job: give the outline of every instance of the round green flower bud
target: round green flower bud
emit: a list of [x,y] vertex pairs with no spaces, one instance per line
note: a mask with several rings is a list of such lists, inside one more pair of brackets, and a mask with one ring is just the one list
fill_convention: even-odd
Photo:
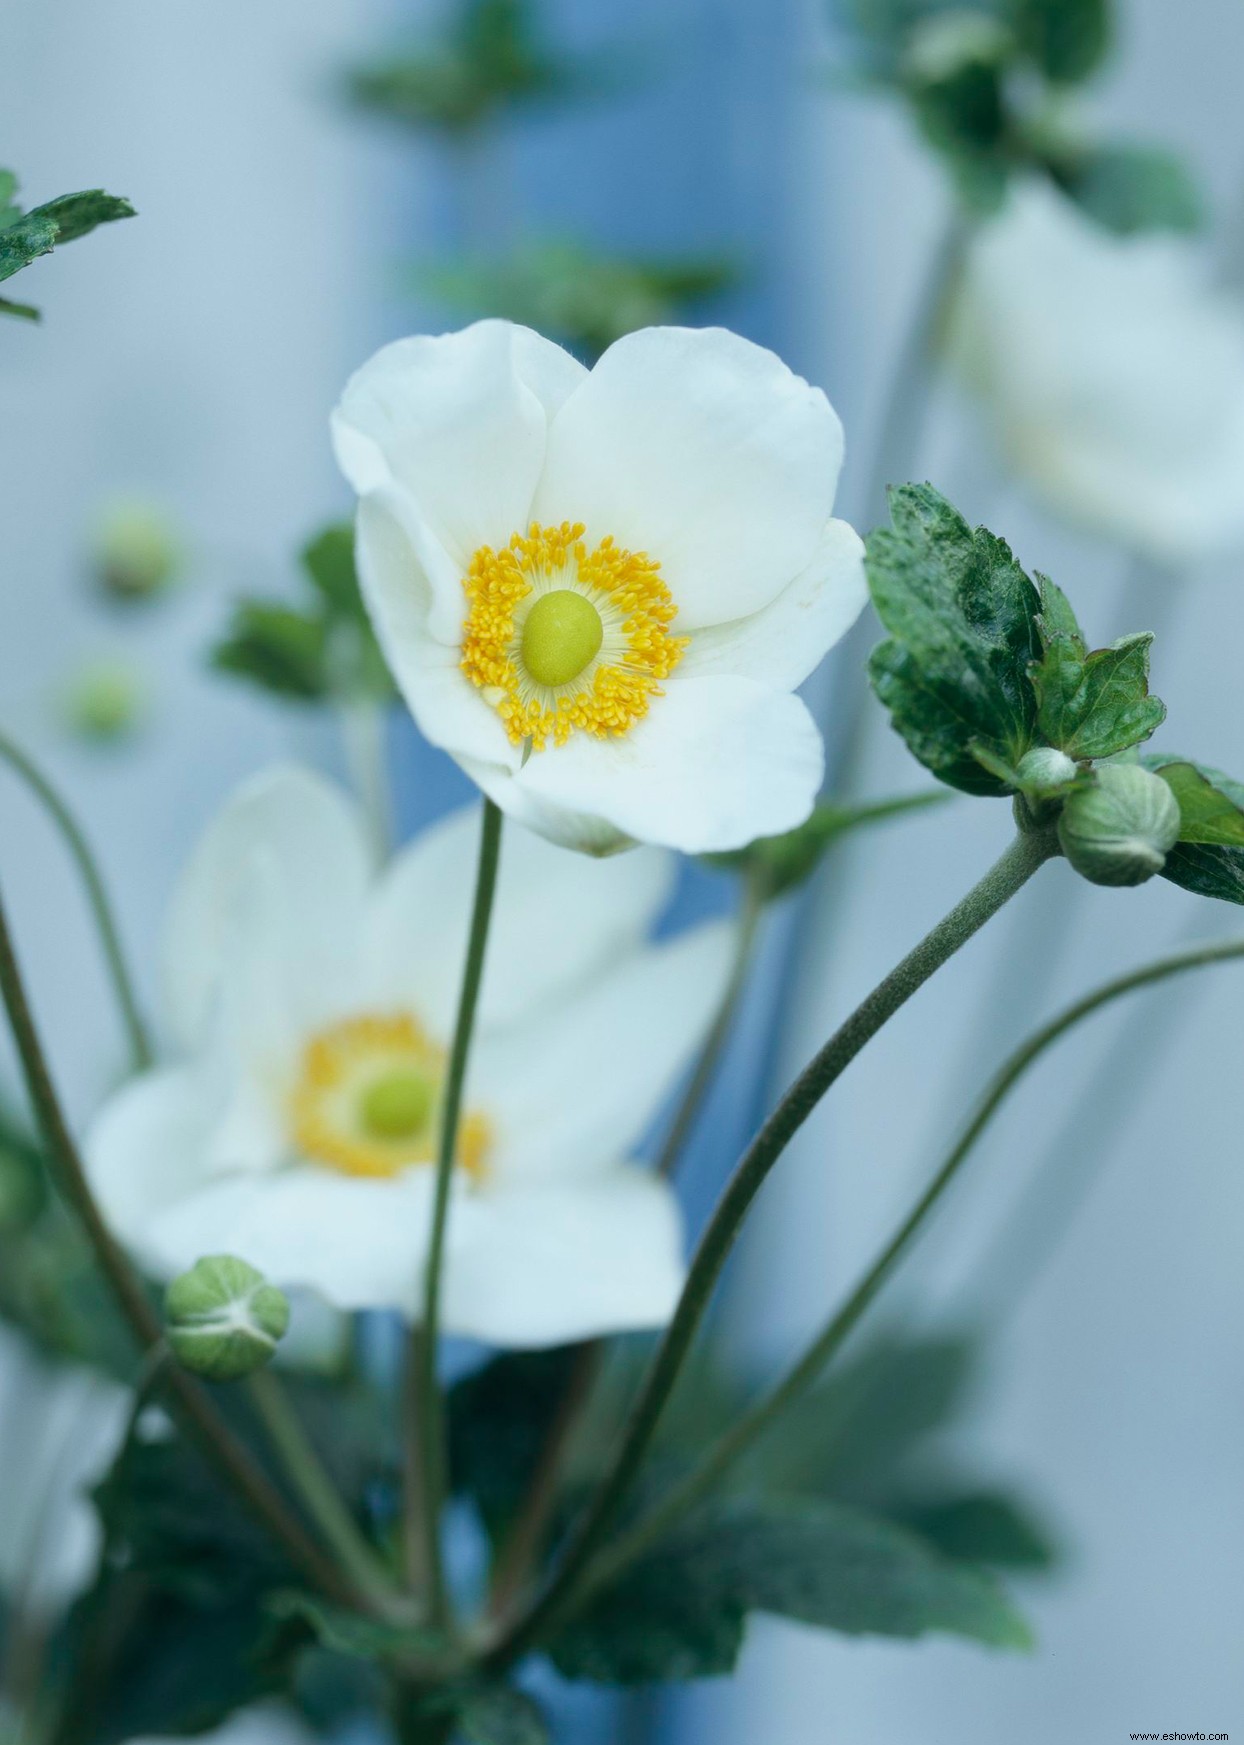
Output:
[[1111,886],[1140,885],[1162,870],[1166,855],[1178,840],[1181,824],[1180,806],[1167,782],[1136,764],[1107,765],[1098,768],[1094,785],[1070,795],[1059,818],[1058,833],[1064,853],[1074,869],[1091,882]]
[[212,1256],[203,1259],[171,1283],[164,1298],[167,1343],[184,1367],[217,1383],[238,1380],[266,1365],[289,1326],[289,1304],[283,1293],[268,1283],[257,1270],[234,1256]]
[[1034,747],[1021,758],[1016,768],[1017,783],[1023,791],[1039,796],[1055,793],[1069,785],[1078,774],[1078,766],[1065,752],[1051,747]]
[[95,533],[92,555],[95,580],[100,590],[108,599],[125,604],[142,603],[164,594],[177,577],[181,557],[174,534],[165,516],[153,505],[139,501],[119,501],[111,505],[102,516]]
[[91,663],[79,670],[65,691],[63,702],[65,721],[70,730],[81,739],[98,744],[111,744],[127,739],[141,723],[148,704],[142,680],[129,665],[110,659],[102,659]]

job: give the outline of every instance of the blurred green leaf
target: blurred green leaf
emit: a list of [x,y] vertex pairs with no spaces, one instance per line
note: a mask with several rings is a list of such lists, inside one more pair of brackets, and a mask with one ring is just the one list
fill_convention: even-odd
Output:
[[991,1491],[981,1491],[923,1502],[902,1515],[904,1522],[947,1558],[1004,1569],[1045,1572],[1056,1562],[1056,1550],[1042,1526],[1014,1500]]
[[721,1675],[734,1668],[749,1611],[769,1612],[837,1633],[911,1638],[933,1631],[962,1635],[994,1646],[1018,1648],[1030,1645],[1028,1629],[990,1576],[967,1565],[943,1560],[916,1536],[891,1523],[810,1498],[737,1499],[706,1510],[604,1590],[547,1646],[551,1659],[564,1676],[621,1684]]
[[1213,767],[1169,754],[1142,755],[1141,763],[1167,780],[1181,805],[1181,831],[1188,831],[1167,855],[1161,876],[1195,894],[1244,905],[1244,847],[1236,833],[1244,813],[1244,785]]
[[1203,228],[1206,217],[1204,200],[1193,174],[1175,153],[1160,147],[1122,143],[1098,145],[1051,161],[1048,166],[1055,181],[1094,221],[1113,233],[1126,236],[1153,229],[1187,233]]
[[326,660],[327,630],[324,620],[279,603],[248,599],[237,604],[228,632],[211,652],[211,664],[218,670],[244,678],[280,696],[301,701],[320,701],[328,696],[330,689]]
[[458,8],[451,28],[442,37],[357,67],[347,76],[346,91],[355,105],[413,127],[458,135],[472,131],[502,109],[553,101],[599,88],[600,72],[556,54],[541,38],[531,0],[468,0]]
[[499,1356],[456,1383],[449,1393],[448,1410],[451,1485],[456,1493],[471,1497],[494,1543],[502,1539],[526,1493],[581,1352],[581,1346],[565,1346],[546,1350],[515,1352]]
[[552,1738],[546,1718],[537,1703],[525,1693],[510,1689],[494,1688],[470,1693],[456,1715],[461,1736],[472,1745],[548,1745]]
[[668,324],[685,318],[689,308],[728,289],[739,277],[736,267],[725,259],[637,260],[597,254],[575,241],[551,241],[528,245],[502,261],[460,260],[421,274],[421,283],[432,294],[464,314],[500,317],[530,326],[593,358],[622,336],[641,327]]
[[[1037,708],[1028,670],[1043,654],[1037,621],[1041,603],[1037,591],[1004,542],[982,527],[973,531],[954,507],[931,486],[911,484],[890,492],[892,526],[874,531],[867,541],[866,568],[874,605],[891,638],[875,649],[869,665],[873,687],[914,756],[942,781],[972,794],[998,796],[1009,793],[1008,783],[992,771],[999,764],[1012,769],[1035,741]],[[976,753],[980,747],[994,762],[988,769]]]
[[1013,0],[1013,27],[1021,44],[1045,77],[1053,84],[1073,84],[1082,82],[1098,69],[1110,48],[1112,31],[1111,0]]
[[353,523],[347,521],[328,525],[303,548],[300,560],[304,571],[332,613],[345,618],[367,621],[355,565]]

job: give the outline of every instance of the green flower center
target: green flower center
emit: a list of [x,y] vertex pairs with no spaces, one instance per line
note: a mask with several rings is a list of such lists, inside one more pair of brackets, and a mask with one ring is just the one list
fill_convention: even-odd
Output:
[[370,1138],[383,1141],[408,1141],[420,1135],[426,1127],[432,1110],[436,1087],[432,1078],[412,1068],[398,1067],[374,1079],[363,1091],[359,1100],[359,1115],[363,1128]]
[[539,685],[554,688],[570,683],[579,677],[600,651],[603,639],[603,626],[600,614],[591,601],[572,589],[559,589],[544,594],[532,604],[523,626],[521,644],[522,661],[530,677]]

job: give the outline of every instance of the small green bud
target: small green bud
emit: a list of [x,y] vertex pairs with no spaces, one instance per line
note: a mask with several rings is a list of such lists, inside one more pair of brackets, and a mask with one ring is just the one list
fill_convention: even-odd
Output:
[[1181,821],[1180,805],[1165,781],[1136,764],[1106,764],[1097,769],[1094,785],[1069,795],[1059,819],[1058,834],[1064,853],[1074,869],[1091,882],[1109,886],[1139,885],[1163,870],[1166,855],[1180,837]]
[[287,1297],[249,1264],[233,1256],[207,1256],[171,1283],[165,1297],[166,1333],[170,1347],[185,1368],[219,1383],[240,1379],[264,1366],[272,1357],[290,1322]]
[[85,666],[72,678],[64,693],[63,710],[66,725],[80,739],[98,744],[118,743],[131,735],[141,723],[147,702],[142,681],[130,666],[112,659],[100,659]]
[[182,558],[171,525],[156,506],[140,501],[117,501],[104,512],[96,529],[90,552],[96,585],[107,598],[126,605],[149,601],[166,592],[177,576]]
[[1063,751],[1050,747],[1034,747],[1020,759],[1015,772],[1019,787],[1026,793],[1039,797],[1044,797],[1058,792],[1073,783],[1079,773],[1078,765]]

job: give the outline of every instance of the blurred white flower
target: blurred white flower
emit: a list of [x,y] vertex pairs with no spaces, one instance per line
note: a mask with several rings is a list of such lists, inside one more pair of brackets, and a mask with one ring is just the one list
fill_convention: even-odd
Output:
[[106,1472],[118,1448],[128,1418],[130,1395],[125,1389],[87,1368],[42,1361],[16,1333],[0,1326],[0,1593],[23,1610],[42,1616],[56,1612],[83,1589],[93,1573],[102,1533],[89,1493]]
[[980,398],[1008,465],[1055,512],[1157,562],[1182,568],[1244,543],[1244,305],[1210,284],[1205,259],[1194,243],[1168,235],[1112,236],[1047,186],[1031,184],[1017,190],[1006,213],[976,239],[948,336],[950,361]]
[[[341,793],[309,772],[288,766],[257,777],[232,797],[193,855],[173,902],[166,947],[167,997],[181,1062],[139,1077],[105,1104],[88,1137],[88,1168],[112,1226],[156,1274],[171,1277],[208,1253],[239,1254],[281,1286],[308,1286],[340,1308],[417,1308],[429,1227],[442,1076],[456,1009],[477,852],[478,814],[473,807],[436,825],[373,878],[362,823]],[[504,1345],[541,1345],[665,1321],[683,1275],[679,1219],[670,1187],[626,1159],[690,1059],[720,998],[730,949],[725,924],[704,925],[656,947],[645,938],[669,894],[673,858],[653,850],[594,864],[514,829],[506,836],[466,1098],[448,1236],[443,1317],[447,1330]]]
[[822,776],[823,746],[808,710],[792,693],[854,621],[866,598],[860,539],[831,513],[843,449],[841,426],[828,401],[769,352],[723,330],[647,329],[618,340],[589,372],[565,351],[526,328],[489,320],[452,335],[410,338],[383,348],[350,380],[333,420],[338,461],[361,497],[357,550],[365,595],[393,673],[427,739],[449,751],[497,804],[555,841],[599,853],[642,840],[693,852],[730,849],[798,825],[809,813]]

